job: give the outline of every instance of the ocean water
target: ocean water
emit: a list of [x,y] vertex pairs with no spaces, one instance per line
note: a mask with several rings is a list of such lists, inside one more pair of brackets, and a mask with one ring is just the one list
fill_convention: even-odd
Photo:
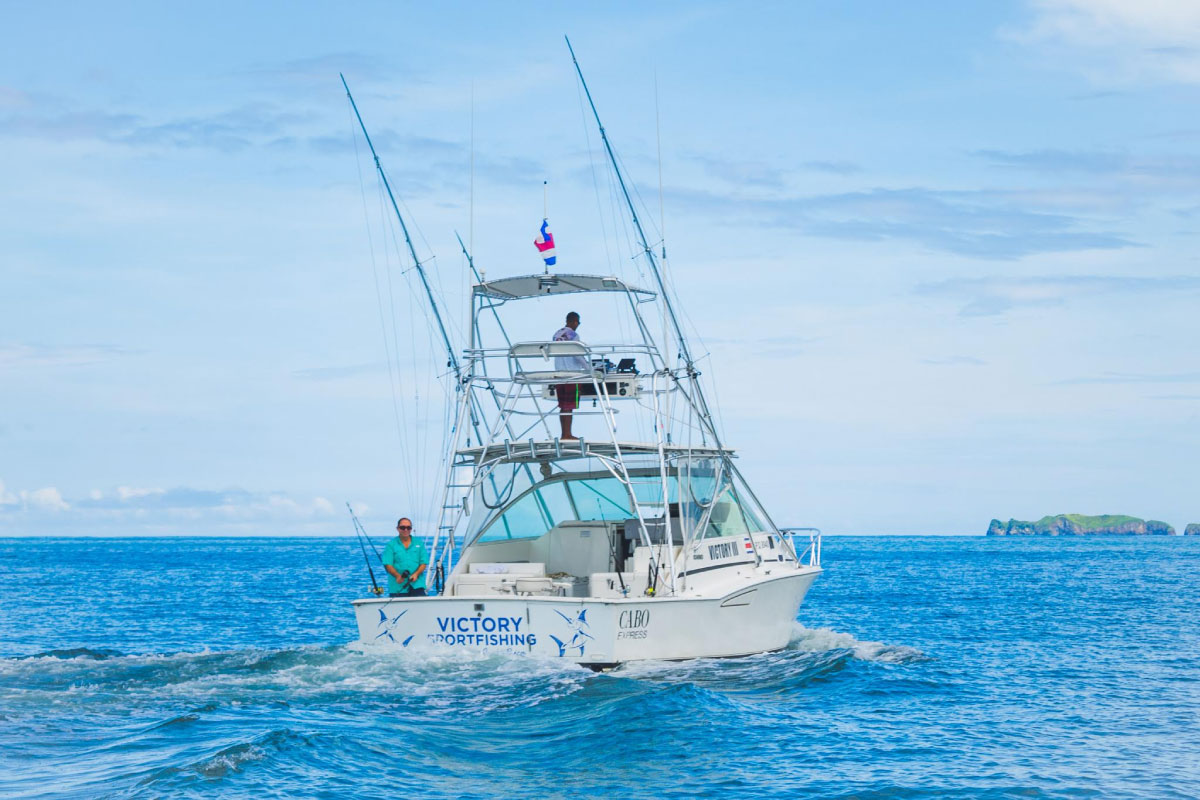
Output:
[[808,595],[788,650],[740,659],[636,664],[602,675],[564,663],[519,657],[371,651],[347,645],[356,636],[348,603],[367,582],[354,540],[210,539],[0,540],[0,798],[239,798],[811,797],[818,798],[1200,798],[1200,538],[1001,539],[924,537],[826,538],[823,574]]

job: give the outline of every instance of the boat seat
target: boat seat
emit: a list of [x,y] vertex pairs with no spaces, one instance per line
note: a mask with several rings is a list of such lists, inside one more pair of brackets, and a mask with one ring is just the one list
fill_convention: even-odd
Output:
[[469,564],[469,573],[473,575],[503,575],[545,577],[545,564],[540,562],[482,562]]
[[513,344],[509,350],[510,373],[515,382],[525,384],[548,384],[568,382],[577,382],[581,379],[590,379],[594,373],[590,367],[583,370],[543,370],[539,371],[527,369],[524,361],[529,361],[549,363],[552,358],[573,357],[581,358],[587,364],[591,364],[591,355],[587,346],[575,341],[551,341],[547,342],[526,342]]
[[562,593],[552,579],[543,576],[492,574],[461,574],[454,579],[453,592],[454,596],[531,595],[554,595]]
[[542,341],[540,342],[524,342],[513,344],[509,350],[509,356],[514,359],[536,357],[546,361],[553,357],[573,356],[584,357],[589,357],[588,348],[580,342],[574,341]]

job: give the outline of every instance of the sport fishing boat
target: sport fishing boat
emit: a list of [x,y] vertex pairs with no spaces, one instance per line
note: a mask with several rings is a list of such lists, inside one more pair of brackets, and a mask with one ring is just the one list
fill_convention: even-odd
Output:
[[[484,280],[463,248],[477,281],[472,286],[467,346],[455,349],[354,100],[350,99],[426,290],[455,381],[455,408],[447,441],[440,518],[431,540],[427,597],[370,596],[352,601],[362,644],[404,648],[425,646],[521,652],[603,668],[634,660],[743,656],[787,647],[803,597],[821,570],[819,530],[779,528],[758,501],[717,429],[659,257],[648,240],[573,50],[571,54],[636,235],[635,246],[650,288],[616,275],[554,273],[553,240],[543,227],[544,272]],[[562,319],[571,304],[606,301],[614,316],[603,327],[626,333],[605,343],[511,339],[512,320],[546,319],[548,329]],[[577,439],[563,437],[556,388],[570,385],[579,405],[571,414]]]

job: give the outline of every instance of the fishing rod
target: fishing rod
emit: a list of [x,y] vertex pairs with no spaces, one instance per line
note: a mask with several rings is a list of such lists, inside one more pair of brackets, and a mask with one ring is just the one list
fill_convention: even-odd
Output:
[[652,247],[648,241],[625,181],[624,176],[618,165],[616,157],[583,74],[568,37],[564,37],[581,84],[597,125],[610,162],[627,205],[643,251],[649,262],[665,306],[669,313],[671,323],[677,339],[680,352],[689,369],[693,368],[693,361],[681,326],[676,316],[673,306],[669,301],[669,295]]
[[[620,568],[623,564],[618,565],[618,549],[617,538],[614,530],[608,536],[610,555],[613,562],[613,568],[616,572],[621,591],[623,597],[628,597],[629,591],[625,584],[623,577],[623,573]],[[596,498],[599,519],[604,520],[605,518],[602,506],[599,498]],[[622,537],[620,546],[623,551],[624,548],[623,537]],[[621,556],[625,555],[622,551]]]
[[378,551],[370,540],[353,510],[347,501],[346,506],[351,516],[355,529],[356,536],[369,571],[371,580],[373,593],[377,596],[383,595],[383,591],[378,584],[369,558],[366,552],[366,548],[363,540],[370,544],[378,560],[382,563],[382,559]]

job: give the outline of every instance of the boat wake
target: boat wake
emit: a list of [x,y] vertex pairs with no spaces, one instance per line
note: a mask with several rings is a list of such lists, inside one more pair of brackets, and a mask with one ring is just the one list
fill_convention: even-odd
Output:
[[492,653],[432,649],[403,651],[347,645],[273,649],[248,648],[235,650],[132,655],[84,649],[52,651],[16,658],[0,659],[0,705],[10,712],[9,719],[36,719],[49,704],[93,705],[100,707],[113,703],[153,708],[166,702],[183,711],[157,721],[158,726],[192,722],[195,714],[230,704],[293,706],[320,705],[353,699],[385,707],[402,702],[420,702],[429,714],[491,711],[509,706],[532,706],[572,692],[594,673],[567,661]]
[[[464,683],[473,687],[469,694],[479,696],[481,687],[491,690],[491,710],[504,705],[506,696],[524,707],[572,692],[595,674],[571,662],[550,658],[464,650],[433,646],[400,651],[354,644],[342,645],[132,655],[106,649],[73,648],[0,660],[0,691],[12,700],[69,692],[77,697],[120,690],[128,696],[173,697],[203,709],[218,701],[236,700],[299,703],[355,694],[387,696],[402,689],[396,683],[397,670],[404,671],[403,695],[427,699],[434,707],[456,705]],[[853,635],[826,628],[807,628],[797,624],[788,646],[782,651],[735,658],[625,664],[612,673],[626,678],[677,675],[683,679],[704,670],[730,675],[762,665],[777,669],[791,665],[819,674],[852,662],[904,665],[929,659],[917,648],[856,639]]]
[[[123,787],[124,797],[186,796],[255,781],[267,783],[300,770],[335,771],[355,763],[367,772],[393,757],[373,744],[380,739],[406,741],[414,752],[442,753],[428,768],[446,769],[446,751],[481,754],[481,741],[505,742],[518,735],[547,747],[562,742],[555,758],[572,768],[588,769],[590,756],[569,744],[609,729],[615,719],[632,726],[651,715],[686,717],[699,726],[726,725],[750,712],[772,720],[792,713],[797,698],[834,690],[847,680],[875,684],[927,656],[912,648],[857,639],[848,633],[798,626],[787,649],[740,658],[632,662],[608,673],[597,673],[567,660],[434,647],[402,650],[347,645],[144,654],[80,648],[0,660],[0,748],[77,738],[93,743],[76,755],[77,778],[61,781],[53,751],[42,752],[11,775],[12,785],[30,791],[54,779],[65,798],[94,786]],[[470,775],[478,768],[472,756],[453,762],[454,774]]]
[[902,645],[890,645],[880,642],[859,640],[850,634],[838,632],[828,628],[812,629],[796,624],[788,649],[798,651],[819,653],[840,650],[848,651],[854,659],[862,661],[901,664],[920,662],[929,658],[918,649]]
[[[153,731],[198,725],[205,719],[237,707],[321,708],[350,703],[385,714],[399,706],[419,704],[425,719],[451,719],[533,707],[574,697],[639,695],[665,685],[703,691],[717,704],[739,694],[780,694],[832,680],[848,670],[855,674],[871,667],[898,667],[928,659],[919,649],[857,639],[848,633],[797,626],[787,649],[738,658],[632,662],[602,675],[565,660],[438,648],[399,650],[348,645],[131,655],[109,650],[72,649],[0,660],[0,702],[7,722],[41,726],[48,708],[67,707],[103,714],[114,704],[147,715],[126,733],[134,739]],[[255,741],[244,748],[247,754],[261,751],[264,744]],[[226,754],[209,766],[218,769]]]
[[677,662],[630,662],[614,672],[624,677],[656,681],[687,682],[727,695],[772,695],[800,691],[811,685],[833,680],[842,672],[878,665],[900,666],[925,661],[928,657],[915,648],[858,640],[852,635],[823,628],[809,629],[797,624],[788,647],[782,650],[737,658],[705,659]]

